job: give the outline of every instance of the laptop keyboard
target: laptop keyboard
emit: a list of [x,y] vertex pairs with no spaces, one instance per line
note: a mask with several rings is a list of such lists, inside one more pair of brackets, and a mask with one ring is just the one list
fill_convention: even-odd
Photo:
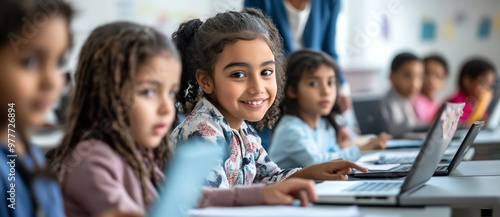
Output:
[[[390,169],[390,171],[409,171],[411,169],[412,165],[413,164],[403,164],[405,165],[401,165],[394,168]],[[436,171],[446,171],[448,168],[448,166],[438,166],[436,169]]]
[[352,186],[343,190],[343,191],[352,192],[379,192],[390,191],[400,189],[400,188],[402,184],[401,182],[365,182],[360,184]]
[[438,166],[436,170],[437,171],[444,171],[448,170],[448,166]]

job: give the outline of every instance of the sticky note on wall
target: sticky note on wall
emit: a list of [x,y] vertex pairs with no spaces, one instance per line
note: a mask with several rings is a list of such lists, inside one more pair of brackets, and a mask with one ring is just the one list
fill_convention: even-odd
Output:
[[436,31],[436,25],[433,21],[426,19],[425,18],[422,22],[421,39],[424,41],[430,41],[435,39]]
[[500,32],[500,14],[497,14],[495,17],[494,25],[494,29],[499,32]]
[[479,23],[478,30],[477,35],[478,33],[478,38],[483,39],[488,38],[491,32],[492,21],[490,17],[488,16],[486,16],[482,18]]
[[444,38],[447,40],[452,40],[454,38],[455,32],[455,21],[451,18],[449,18],[444,20]]

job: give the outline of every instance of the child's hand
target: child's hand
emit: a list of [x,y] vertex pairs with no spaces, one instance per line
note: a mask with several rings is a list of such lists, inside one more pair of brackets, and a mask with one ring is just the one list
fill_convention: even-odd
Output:
[[306,207],[310,202],[317,201],[317,196],[314,190],[314,182],[310,180],[306,180],[294,178],[291,178],[279,183],[268,186],[262,189],[262,196],[265,204],[272,205],[291,205],[295,199],[299,199],[301,202],[301,206]]
[[352,162],[340,159],[330,161],[309,166],[300,170],[290,177],[297,177],[316,180],[346,180],[348,179],[347,175],[351,173],[351,168],[354,168],[358,170],[363,172],[367,172],[367,169],[356,164]]
[[380,133],[378,137],[371,139],[370,139],[368,143],[361,146],[359,146],[359,149],[363,151],[366,150],[385,149],[386,147],[386,141],[392,139],[392,137],[390,134],[384,133]]
[[384,132],[383,132],[379,134],[378,138],[383,139],[385,141],[393,139],[392,135],[388,134]]
[[[337,138],[339,140],[337,141],[339,145],[344,143],[344,142],[349,140],[350,136],[348,130],[344,127],[340,127],[339,130]],[[342,147],[340,148],[344,148],[346,147]]]

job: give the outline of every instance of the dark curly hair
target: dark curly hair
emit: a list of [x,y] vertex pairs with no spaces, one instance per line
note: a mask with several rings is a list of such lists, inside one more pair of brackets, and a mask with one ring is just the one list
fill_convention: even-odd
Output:
[[496,78],[495,69],[495,68],[493,64],[485,58],[479,57],[475,57],[466,61],[461,68],[458,80],[459,85],[460,89],[464,90],[465,91],[464,81],[465,77],[472,78],[470,79],[475,79],[483,75],[485,75],[489,73],[493,73]]
[[[72,94],[73,98],[68,109],[68,121],[66,131],[60,146],[55,149],[53,166],[59,172],[65,167],[70,169],[73,160],[81,157],[78,150],[87,147],[76,147],[81,140],[96,139],[104,142],[121,155],[127,164],[131,166],[141,185],[142,197],[146,206],[150,204],[149,195],[147,195],[146,181],[150,179],[157,188],[160,183],[160,177],[156,177],[152,167],[144,164],[143,157],[149,160],[149,164],[163,168],[171,154],[167,141],[168,135],[163,138],[161,144],[153,150],[142,150],[135,142],[131,134],[130,121],[129,115],[131,111],[133,100],[133,94],[126,94],[134,90],[134,81],[137,69],[140,65],[156,55],[167,55],[179,58],[178,53],[173,44],[166,36],[150,27],[128,22],[116,22],[97,27],[90,35],[82,47],[75,76],[76,85]],[[146,155],[141,157],[138,153]]]
[[[299,82],[302,78],[305,73],[313,74],[321,65],[325,65],[333,69],[335,73],[339,73],[339,68],[335,61],[326,53],[322,51],[310,49],[304,49],[293,52],[287,57],[287,69],[286,71],[287,81],[284,89],[292,88],[297,91]],[[285,91],[285,97],[281,106],[280,106],[282,114],[290,114],[295,116],[299,116],[299,104],[297,99],[289,97],[287,92]],[[336,80],[337,93],[336,100],[332,109],[329,114],[323,117],[327,119],[337,132],[340,127],[335,120],[335,115],[341,113],[337,102],[339,91],[339,81]]]
[[190,113],[194,106],[205,93],[201,89],[196,79],[196,71],[199,70],[205,71],[211,75],[218,56],[223,50],[226,45],[235,43],[240,40],[252,40],[260,37],[266,41],[274,55],[275,61],[275,69],[277,84],[277,92],[275,100],[263,118],[263,119],[257,122],[257,128],[261,129],[265,126],[271,128],[277,120],[279,116],[279,105],[283,97],[285,77],[284,74],[284,57],[282,47],[282,42],[278,32],[272,21],[259,10],[251,8],[246,8],[240,12],[232,11],[217,14],[203,22],[198,19],[194,19],[180,24],[179,28],[172,36],[175,43],[181,54],[182,62],[182,73],[180,90],[177,95],[177,106],[180,113],[186,114]]

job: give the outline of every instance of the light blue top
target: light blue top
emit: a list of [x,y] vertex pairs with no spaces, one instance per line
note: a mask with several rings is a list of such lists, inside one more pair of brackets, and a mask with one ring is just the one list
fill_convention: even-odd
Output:
[[268,153],[273,161],[283,168],[296,167],[304,167],[340,158],[352,161],[356,161],[360,156],[360,152],[358,147],[354,146],[350,148],[343,149],[339,147],[336,141],[336,136],[334,128],[328,123],[326,119],[320,118],[314,130],[298,117],[290,115],[284,115],[279,122],[273,134],[271,145]]

